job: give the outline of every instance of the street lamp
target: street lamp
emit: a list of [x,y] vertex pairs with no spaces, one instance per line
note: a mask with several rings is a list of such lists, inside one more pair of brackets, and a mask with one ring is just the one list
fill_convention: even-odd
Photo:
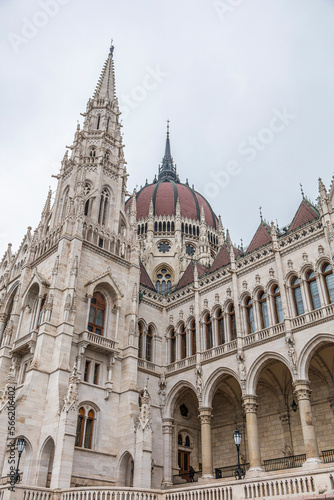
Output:
[[16,470],[14,476],[14,484],[17,484],[20,480],[20,476],[19,467],[20,459],[26,443],[24,439],[25,438],[20,438],[17,443],[18,451],[18,460]]
[[235,471],[235,477],[238,481],[239,480],[243,479],[245,475],[245,471],[240,467],[240,452],[239,450],[242,436],[239,430],[237,428],[233,435],[235,444],[237,448],[238,459],[238,463],[237,468]]

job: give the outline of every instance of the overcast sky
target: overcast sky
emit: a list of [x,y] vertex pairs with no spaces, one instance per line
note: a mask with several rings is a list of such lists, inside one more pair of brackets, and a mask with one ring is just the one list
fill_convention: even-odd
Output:
[[123,111],[123,125],[125,152],[129,175],[128,190],[152,180],[163,157],[166,129],[166,118],[170,119],[171,148],[181,180],[188,179],[210,202],[216,214],[220,214],[235,243],[249,243],[260,221],[259,205],[268,221],[277,219],[280,227],[290,222],[301,200],[300,181],[307,196],[315,202],[319,175],[328,187],[333,173],[334,157],[334,28],[334,0],[328,0],[70,0],[1,0],[0,7],[2,77],[1,82],[0,253],[2,257],[9,241],[17,249],[28,226],[37,227],[49,185],[55,190],[57,184],[51,175],[57,174],[66,146],[71,144],[77,123],[88,99],[92,95],[109,48],[110,38],[114,39],[117,94]]

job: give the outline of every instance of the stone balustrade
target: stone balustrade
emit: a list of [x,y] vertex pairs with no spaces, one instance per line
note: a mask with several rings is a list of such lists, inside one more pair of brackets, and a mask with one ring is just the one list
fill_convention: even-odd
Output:
[[288,471],[278,474],[271,473],[252,479],[247,477],[243,480],[227,479],[210,480],[210,484],[188,483],[163,490],[154,489],[148,490],[125,487],[79,487],[60,490],[52,490],[45,488],[32,487],[17,485],[14,492],[10,492],[6,486],[0,487],[0,500],[245,500],[258,499],[262,500],[272,498],[276,500],[289,500],[293,498],[303,500],[318,499],[334,500],[334,473],[333,468],[323,467],[305,471]]

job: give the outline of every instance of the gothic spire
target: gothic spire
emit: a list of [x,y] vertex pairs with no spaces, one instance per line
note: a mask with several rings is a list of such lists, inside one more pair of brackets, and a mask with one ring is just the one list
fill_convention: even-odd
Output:
[[169,120],[167,120],[167,132],[165,149],[165,153],[162,162],[161,166],[159,166],[159,172],[158,179],[161,180],[167,178],[172,179],[177,181],[176,167],[175,167],[171,153],[169,133]]
[[109,53],[107,58],[102,69],[102,71],[93,96],[94,99],[105,98],[112,100],[116,98],[115,83],[115,76],[113,56],[114,46],[111,40],[111,45]]

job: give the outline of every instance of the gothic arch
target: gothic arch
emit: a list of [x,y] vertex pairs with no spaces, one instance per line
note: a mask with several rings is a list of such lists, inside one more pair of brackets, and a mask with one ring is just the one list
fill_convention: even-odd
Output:
[[211,407],[214,395],[217,388],[221,380],[224,375],[229,375],[233,377],[237,382],[240,386],[239,376],[231,369],[223,367],[220,367],[213,372],[208,378],[204,386],[202,397],[202,405],[206,407]]
[[289,371],[291,375],[292,380],[296,379],[291,371],[290,363],[286,357],[276,352],[268,351],[261,354],[253,363],[248,371],[246,386],[246,393],[251,395],[256,394],[256,387],[260,376],[262,371],[265,366],[270,360],[274,360],[282,362],[286,366]]
[[194,394],[197,400],[197,394],[195,386],[191,382],[183,380],[176,383],[171,390],[168,395],[166,400],[165,411],[164,417],[169,418],[173,418],[174,411],[177,400],[183,391],[190,389]]
[[49,436],[44,442],[41,448],[39,455],[38,466],[38,470],[37,485],[43,487],[50,487],[53,465],[55,448],[55,444],[53,438]]
[[308,373],[311,359],[322,344],[331,343],[329,344],[334,344],[333,334],[329,333],[321,333],[314,338],[309,341],[303,348],[300,354],[297,364],[297,368],[300,380],[308,380]]
[[117,471],[117,486],[133,487],[133,480],[134,462],[132,454],[128,451],[125,451],[120,457],[118,462]]

